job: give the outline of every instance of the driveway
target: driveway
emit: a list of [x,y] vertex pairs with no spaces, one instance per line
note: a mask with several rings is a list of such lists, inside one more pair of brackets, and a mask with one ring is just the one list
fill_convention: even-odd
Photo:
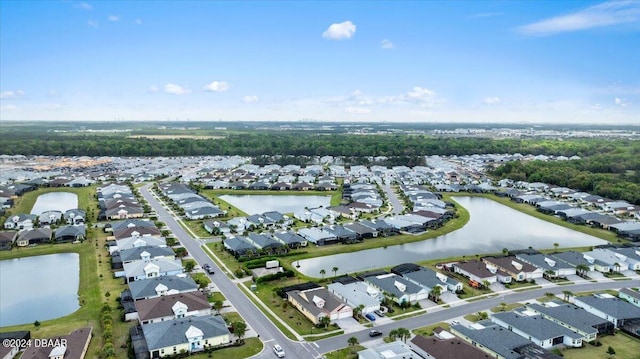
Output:
[[358,321],[353,318],[343,318],[345,319],[340,319],[334,322],[342,329],[343,329],[345,334],[359,331],[365,329],[364,325],[360,324]]

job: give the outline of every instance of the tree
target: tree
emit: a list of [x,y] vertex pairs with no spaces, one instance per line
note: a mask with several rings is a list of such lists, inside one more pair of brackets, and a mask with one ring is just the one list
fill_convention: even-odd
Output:
[[563,290],[564,299],[565,301],[569,301],[572,296],[574,296],[573,292],[569,291],[570,290],[565,290],[564,292]]
[[327,328],[331,322],[331,319],[327,316],[322,316],[319,321],[320,324],[323,328]]
[[242,321],[237,321],[233,323],[232,322],[232,327],[234,335],[237,337],[239,342],[243,344],[243,338],[246,333],[247,327],[246,323]]
[[326,275],[326,273],[325,269],[321,269],[319,272],[321,275],[323,280],[325,273]]
[[490,286],[490,282],[487,280],[483,280],[482,283],[483,288],[488,289]]
[[610,358],[614,356],[615,356],[616,352],[612,346],[609,346],[607,350],[607,354],[608,354]]
[[223,307],[223,301],[221,300],[217,300],[213,302],[213,308],[217,313],[219,315],[221,310]]
[[398,337],[399,336],[398,329],[394,329],[389,332],[389,337],[390,341],[395,341]]
[[488,313],[487,313],[483,311],[479,311],[481,312],[477,312],[476,315],[479,319],[480,320],[484,320],[488,318]]
[[438,286],[440,285],[436,285],[431,289],[430,294],[435,302],[438,302],[439,298],[439,297],[442,293],[442,287]]
[[558,251],[559,243],[555,242],[554,244],[553,242],[554,249],[555,247],[555,252],[556,252]]
[[507,249],[506,247],[502,249],[502,253],[505,255],[508,255],[509,252],[508,247]]
[[195,268],[195,262],[192,260],[187,260],[189,261],[185,261],[184,266],[185,271],[189,273]]
[[335,265],[332,269],[333,273],[334,271],[334,276],[338,275],[337,274],[337,271],[340,269],[336,266]]
[[507,307],[507,303],[505,302],[501,302],[500,305],[501,311],[503,312],[505,311]]
[[355,346],[359,344],[359,342],[357,338],[352,336],[348,340],[348,344],[351,349],[351,352],[354,353],[354,350]]
[[357,319],[359,317],[360,317],[364,308],[364,306],[365,305],[361,304],[354,308],[353,309],[353,317]]
[[578,275],[581,276],[586,276],[586,274],[589,270],[589,266],[588,266],[585,264],[580,264],[576,266],[576,270],[578,271]]
[[400,339],[404,342],[406,343],[406,340],[410,338],[411,336],[411,332],[407,329],[402,327],[397,329],[397,334]]

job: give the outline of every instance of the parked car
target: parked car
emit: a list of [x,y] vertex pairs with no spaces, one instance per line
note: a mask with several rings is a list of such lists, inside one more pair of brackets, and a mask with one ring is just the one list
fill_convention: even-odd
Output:
[[385,315],[382,311],[378,310],[374,310],[374,313],[380,317],[384,317]]
[[372,337],[381,336],[383,333],[381,331],[377,330],[373,329],[375,330],[370,330],[369,332],[369,336]]
[[213,275],[215,273],[212,267],[208,264],[204,264],[203,267],[204,270],[209,274]]
[[277,344],[273,346],[273,350],[276,355],[278,358],[282,358],[285,357],[285,353],[281,346]]
[[377,320],[376,319],[376,318],[372,313],[368,313],[366,314],[365,315],[365,316],[368,320],[373,321]]

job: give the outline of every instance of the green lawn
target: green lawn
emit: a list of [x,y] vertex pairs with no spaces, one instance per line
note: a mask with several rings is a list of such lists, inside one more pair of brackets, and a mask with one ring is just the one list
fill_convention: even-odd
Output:
[[561,352],[565,359],[603,359],[610,358],[607,352],[608,347],[610,346],[616,351],[615,358],[624,359],[640,359],[640,340],[631,337],[623,333],[620,332],[615,335],[609,335],[601,337],[598,339],[603,345],[598,347],[588,344],[582,348],[576,348],[566,349]]
[[358,344],[352,348],[345,348],[325,354],[326,359],[357,359],[358,357],[357,352],[365,349],[366,348]]
[[506,311],[510,311],[516,308],[519,308],[524,306],[523,304],[519,303],[514,303],[510,304],[506,304],[503,308],[503,306],[499,306],[489,309],[492,311],[490,312],[496,313]]
[[428,337],[429,336],[433,335],[433,331],[438,327],[440,327],[446,330],[450,330],[450,326],[449,323],[444,322],[440,322],[435,324],[418,328],[412,330],[412,333],[416,335],[420,335]]
[[[225,348],[213,351],[211,354],[203,353],[196,354],[188,356],[191,358],[198,359],[211,358],[221,358],[236,359],[249,358],[259,353],[263,350],[263,346],[262,341],[257,338],[245,338],[243,346]],[[121,358],[127,358],[125,356]]]

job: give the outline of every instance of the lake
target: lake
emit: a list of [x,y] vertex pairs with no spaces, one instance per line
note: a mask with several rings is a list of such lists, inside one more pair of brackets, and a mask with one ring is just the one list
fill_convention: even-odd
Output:
[[501,253],[504,247],[511,250],[532,247],[536,249],[552,249],[554,243],[559,243],[560,247],[571,247],[592,246],[608,243],[604,240],[538,219],[491,200],[479,197],[454,197],[455,201],[468,210],[470,214],[470,220],[463,228],[435,238],[422,241],[354,252],[301,260],[299,271],[311,277],[319,277],[319,271],[324,268],[327,273],[334,273],[330,270],[334,267],[339,267],[338,274],[352,273],[410,262],[415,262],[457,256],[474,256],[478,254]]
[[20,258],[0,261],[0,327],[42,321],[62,317],[72,313],[79,309],[78,295],[79,281],[79,255],[75,253],[62,253],[47,255]]
[[78,208],[78,197],[75,193],[67,192],[51,192],[39,195],[31,211],[31,214],[39,215],[44,212],[52,210],[60,211],[63,213],[68,210]]
[[218,197],[243,211],[249,215],[262,213],[272,211],[277,211],[283,213],[293,213],[297,211],[304,210],[305,207],[312,208],[323,206],[327,208],[330,204],[331,197],[318,195],[223,195]]

